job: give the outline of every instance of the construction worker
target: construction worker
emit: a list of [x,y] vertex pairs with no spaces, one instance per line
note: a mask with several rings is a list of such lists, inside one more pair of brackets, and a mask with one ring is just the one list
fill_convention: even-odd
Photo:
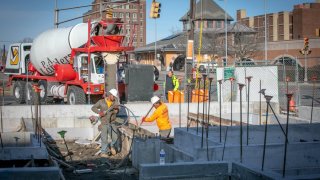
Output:
[[167,105],[160,101],[160,98],[157,96],[155,96],[151,98],[151,102],[156,110],[154,112],[150,117],[144,117],[142,118],[142,122],[152,122],[155,120],[156,120],[158,128],[159,128],[159,133],[161,137],[168,138],[171,132],[171,124],[169,120],[168,110]]
[[167,101],[168,99],[168,91],[177,91],[179,87],[179,80],[174,74],[172,70],[171,71],[170,70],[166,76],[165,83],[165,94]]
[[112,135],[112,124],[115,120],[116,119],[116,115],[119,111],[118,95],[118,91],[115,89],[111,89],[110,91],[106,93],[104,98],[100,100],[91,108],[93,112],[98,113],[101,121],[101,123],[98,127],[98,128],[101,132],[101,156],[104,157],[111,155],[115,155],[116,154],[116,150],[114,146],[115,143],[117,139],[117,134],[113,133]]

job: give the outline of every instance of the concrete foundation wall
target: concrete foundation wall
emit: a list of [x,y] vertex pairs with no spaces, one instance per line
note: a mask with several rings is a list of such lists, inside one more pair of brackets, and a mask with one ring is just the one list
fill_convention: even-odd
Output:
[[155,163],[159,163],[159,157],[160,151],[162,148],[166,152],[165,161],[166,163],[185,162],[189,162],[194,160],[192,156],[172,146],[162,142],[161,140],[156,138],[151,138],[153,139],[135,139],[133,143],[132,154],[132,163],[133,167],[138,168],[136,169],[140,168],[140,165],[143,164]]
[[175,163],[162,165],[156,164],[141,164],[139,172],[139,180],[158,179],[191,179],[189,180],[197,179],[209,179],[228,180],[228,164],[224,162],[185,162],[183,163]]
[[[96,134],[98,133],[97,126],[93,126],[90,124],[89,117],[92,115],[96,115],[91,109],[92,105],[41,105],[41,112],[42,125],[54,139],[60,139],[60,136],[56,133],[61,130],[68,131],[65,136],[66,140],[77,139],[93,139]],[[4,132],[15,132],[20,125],[21,118],[23,117],[27,124],[32,124],[31,115],[31,106],[3,106],[3,126]],[[151,103],[134,103],[130,104],[125,104],[133,112],[137,119],[139,124],[141,120],[141,117],[146,115],[151,106]],[[179,104],[168,104],[169,111],[169,115],[173,126],[177,126],[179,123]],[[151,123],[144,123],[142,127],[145,127],[155,133],[158,133],[158,129],[155,122]],[[182,123],[185,127],[186,123],[186,113],[187,111],[186,104],[182,104],[182,110],[181,115]],[[134,124],[137,123],[131,113],[130,122]],[[17,108],[20,111],[17,114]]]
[[[305,119],[310,121],[311,117],[311,108],[312,110],[311,106],[299,106],[298,109],[298,114],[300,118]],[[314,107],[313,109],[312,122],[320,122],[320,107]]]
[[[316,132],[318,132],[320,128],[320,123],[316,123],[311,126],[308,124],[293,124],[288,126],[289,135],[288,139],[289,143],[298,142],[309,142],[320,141],[320,134]],[[191,152],[193,148],[189,148],[191,143],[193,147],[200,147],[201,137],[201,125],[199,129],[197,136],[196,128],[189,128],[188,133],[186,128],[175,129],[175,145],[179,147],[185,147],[187,152]],[[276,125],[268,125],[267,139],[267,143],[284,143],[285,139],[284,134],[281,130],[280,126]],[[209,146],[224,144],[226,128],[224,125],[221,129],[221,136],[222,142],[220,143],[220,127],[211,127],[208,134],[209,140]],[[264,138],[264,125],[260,126],[249,126],[249,144],[263,144]],[[234,126],[232,127],[228,127],[227,138],[226,144],[229,145],[229,144],[238,145],[240,144],[240,126]],[[247,135],[246,133],[247,127],[243,125],[243,134],[242,136],[243,144],[246,144]],[[286,125],[283,125],[284,130]],[[204,132],[204,139],[206,137]]]

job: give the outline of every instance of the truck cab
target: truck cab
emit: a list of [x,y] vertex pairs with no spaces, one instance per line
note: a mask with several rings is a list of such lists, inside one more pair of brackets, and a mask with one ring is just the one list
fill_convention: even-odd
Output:
[[[81,77],[85,82],[88,82],[89,79],[88,74],[90,72],[90,79],[91,83],[96,84],[104,84],[104,72],[105,72],[104,68],[105,64],[103,59],[101,55],[99,54],[91,54],[91,58],[90,65],[88,65],[88,54],[79,54],[75,59],[73,66],[77,73],[80,81]],[[89,70],[90,67],[90,71]]]
[[15,75],[26,74],[27,72],[28,65],[30,61],[30,52],[32,44],[33,43],[16,43],[9,46],[8,53],[6,61],[6,65],[5,68],[4,73],[8,75]]

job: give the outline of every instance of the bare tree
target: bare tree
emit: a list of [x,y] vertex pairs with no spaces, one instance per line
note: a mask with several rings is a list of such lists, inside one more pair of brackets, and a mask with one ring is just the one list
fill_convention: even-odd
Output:
[[233,56],[242,64],[242,61],[245,61],[254,57],[258,54],[255,53],[259,50],[259,46],[258,46],[256,33],[252,32],[235,32],[231,34],[231,39],[232,40],[228,41],[228,55]]
[[212,60],[213,60],[217,57],[214,57],[215,55],[220,56],[222,55],[221,50],[222,52],[222,45],[220,44],[224,43],[219,39],[219,34],[214,30],[213,30],[203,33],[202,41],[203,41],[204,50],[209,52],[211,61]]

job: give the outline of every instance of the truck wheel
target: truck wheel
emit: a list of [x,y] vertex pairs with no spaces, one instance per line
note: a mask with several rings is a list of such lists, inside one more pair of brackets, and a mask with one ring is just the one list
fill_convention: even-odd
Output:
[[41,89],[40,94],[40,100],[42,103],[46,102],[47,98],[47,82],[44,80],[40,80],[38,83],[39,88]]
[[68,104],[74,105],[77,104],[85,104],[86,102],[86,96],[84,92],[81,87],[75,86],[71,86],[68,88],[67,97],[68,99],[67,100]]
[[23,81],[17,81],[14,83],[13,90],[13,94],[16,102],[20,104],[24,103],[25,101],[25,82]]
[[31,81],[30,83],[29,81],[27,84],[26,82],[25,89],[25,102],[28,104],[35,104],[36,102],[35,103],[36,97],[36,93],[33,88],[32,85]]

